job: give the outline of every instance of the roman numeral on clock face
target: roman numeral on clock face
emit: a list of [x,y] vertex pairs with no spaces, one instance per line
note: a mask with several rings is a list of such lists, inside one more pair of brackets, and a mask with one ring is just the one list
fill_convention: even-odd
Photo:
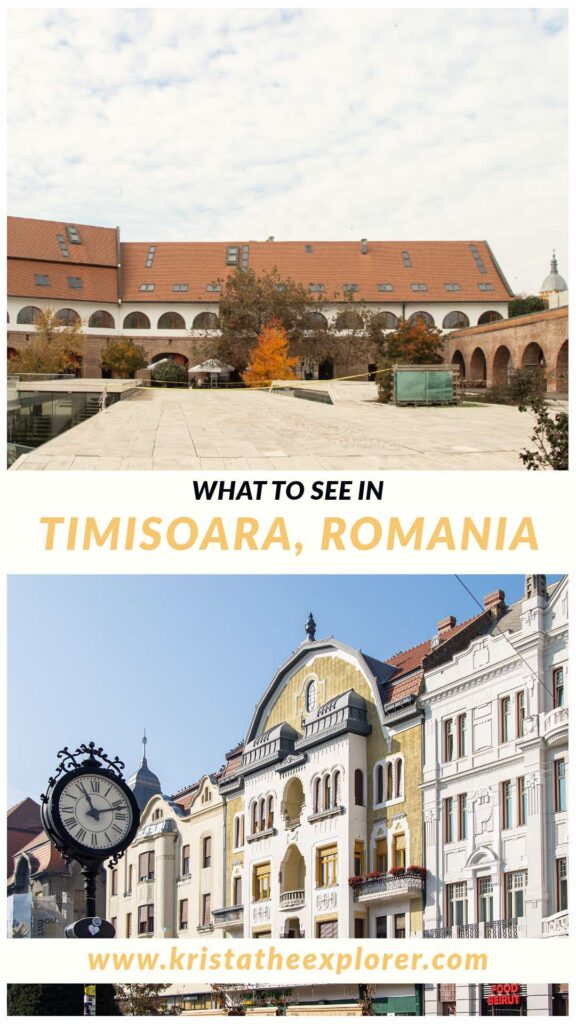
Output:
[[78,841],[83,842],[86,835],[87,834],[86,829],[82,828],[80,828],[75,837]]
[[126,811],[124,811],[116,810],[115,813],[114,817],[119,820],[126,821],[128,816]]
[[76,819],[74,816],[70,816],[65,819],[64,820],[64,824],[69,830],[77,824]]
[[98,846],[98,835],[95,833],[91,833],[91,844],[94,846]]
[[100,780],[98,779],[91,779],[91,788],[93,793],[99,793],[100,791]]

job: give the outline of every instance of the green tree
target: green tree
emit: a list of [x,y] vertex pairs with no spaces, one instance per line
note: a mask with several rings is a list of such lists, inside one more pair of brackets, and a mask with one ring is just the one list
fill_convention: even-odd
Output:
[[277,321],[286,333],[292,351],[304,356],[302,344],[306,340],[305,349],[312,350],[312,339],[316,334],[322,339],[325,332],[322,328],[315,330],[310,329],[309,313],[313,302],[307,289],[289,278],[282,279],[276,268],[259,276],[251,269],[239,269],[228,277],[221,298],[218,321],[221,334],[219,339],[214,341],[217,357],[241,370],[245,368],[263,327],[273,321]]
[[121,338],[117,340],[110,340],[102,351],[101,364],[103,371],[109,371],[114,377],[125,378],[133,378],[137,370],[145,368],[148,364],[148,357],[143,346],[128,339]]
[[[7,1011],[9,1016],[83,1016],[84,996],[84,986],[80,984],[9,984],[7,994]],[[96,1016],[119,1016],[120,1011],[116,1002],[115,986],[108,984],[97,984],[96,989]]]
[[368,330],[378,357],[378,367],[382,372],[378,376],[379,401],[390,402],[393,391],[392,368],[395,363],[407,365],[438,364],[443,361],[443,337],[441,331],[434,327],[429,327],[420,317],[413,320],[400,320],[395,330],[388,332],[384,331],[381,319],[376,313],[369,321]]
[[151,372],[152,379],[153,381],[167,386],[172,385],[177,385],[186,387],[188,383],[188,375],[187,370],[184,366],[173,359],[168,359],[159,362]]
[[520,453],[520,458],[528,470],[548,469],[559,470],[568,470],[569,466],[568,439],[568,413],[561,411],[552,415],[542,397],[531,401],[529,406],[519,405],[520,412],[531,411],[536,415],[536,423],[530,439],[537,445],[534,450],[526,449]]
[[548,301],[536,295],[520,295],[515,297],[509,302],[508,312],[509,318],[512,318],[548,309]]
[[170,988],[170,984],[154,984],[136,983],[116,986],[117,990],[117,999],[123,1015],[138,1016],[150,1016],[179,1015],[180,1009],[168,1003],[164,997],[166,990]]
[[16,355],[8,360],[8,373],[28,373],[57,374],[75,372],[84,353],[84,339],[81,322],[63,326],[52,308],[45,308],[40,311],[35,321],[35,330],[30,342]]

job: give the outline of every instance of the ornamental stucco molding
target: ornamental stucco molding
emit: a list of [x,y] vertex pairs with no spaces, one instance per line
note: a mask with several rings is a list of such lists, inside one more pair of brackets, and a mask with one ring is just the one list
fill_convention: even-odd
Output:
[[333,891],[317,894],[316,899],[316,907],[317,911],[331,910],[336,909],[338,902],[337,890],[331,890]]
[[254,906],[252,912],[252,917],[253,923],[269,922],[271,919],[271,912],[270,903],[265,903],[267,904]]

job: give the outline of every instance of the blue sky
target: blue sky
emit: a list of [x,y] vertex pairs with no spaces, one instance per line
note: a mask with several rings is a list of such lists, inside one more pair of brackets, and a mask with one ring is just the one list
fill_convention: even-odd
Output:
[[125,240],[184,240],[304,239],[488,239],[515,292],[537,290],[547,272],[552,248],[556,247],[561,271],[567,278],[567,10],[464,8],[428,9],[118,8],[13,8],[9,13],[9,213],[122,227]]
[[[165,792],[173,792],[221,765],[226,751],[245,735],[253,708],[277,669],[305,637],[304,622],[310,609],[316,618],[318,638],[330,635],[383,659],[434,634],[437,621],[453,613],[460,622],[479,610],[454,576],[234,576],[130,575],[118,576],[9,576],[8,607],[8,686],[9,806],[28,795],[37,797],[54,768],[59,747],[93,740],[112,754],[121,756],[130,774],[139,762],[143,727],[147,727],[149,766],[158,774]],[[467,576],[463,579],[478,599],[500,587],[511,603],[523,591],[523,576]]]

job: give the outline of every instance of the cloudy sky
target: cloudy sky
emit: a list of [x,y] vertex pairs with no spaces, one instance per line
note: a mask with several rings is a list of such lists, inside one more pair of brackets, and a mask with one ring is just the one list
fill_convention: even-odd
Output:
[[120,226],[124,240],[168,240],[319,239],[489,239],[515,292],[538,290],[556,246],[561,270],[567,277],[567,12],[559,9],[467,9],[53,9],[12,10],[9,16],[9,213]]

